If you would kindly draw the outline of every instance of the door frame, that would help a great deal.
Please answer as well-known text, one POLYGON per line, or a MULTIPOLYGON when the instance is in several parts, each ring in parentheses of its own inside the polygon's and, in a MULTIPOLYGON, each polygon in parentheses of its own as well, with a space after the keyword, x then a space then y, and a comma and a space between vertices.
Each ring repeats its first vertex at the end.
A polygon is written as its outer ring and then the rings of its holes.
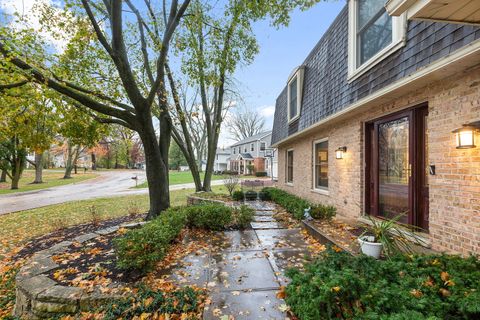
POLYGON ((421 104, 386 115, 372 120, 365 123, 365 129, 364 134, 365 144, 364 148, 365 156, 364 170, 365 168, 364 193, 365 212, 370 215, 383 219, 379 214, 379 186, 378 141, 378 126, 383 123, 405 117, 409 118, 409 165, 411 165, 411 169, 408 182, 409 212, 407 219, 408 225, 418 227, 428 231, 428 186, 425 186, 425 175, 428 156, 425 151, 426 140, 425 125, 424 120, 428 113, 428 103, 426 102, 421 104))

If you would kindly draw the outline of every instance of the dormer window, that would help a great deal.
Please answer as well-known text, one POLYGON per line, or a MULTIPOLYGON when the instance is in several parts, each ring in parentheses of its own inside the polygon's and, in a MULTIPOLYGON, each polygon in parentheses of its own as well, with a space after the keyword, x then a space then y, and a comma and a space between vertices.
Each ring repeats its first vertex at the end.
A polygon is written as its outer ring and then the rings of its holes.
POLYGON ((288 121, 290 122, 294 121, 299 118, 301 108, 303 83, 304 67, 303 66, 296 68, 289 78, 287 86, 288 115, 288 121))
POLYGON ((406 27, 406 17, 403 15, 399 17, 393 17, 389 16, 385 9, 385 0, 349 0, 349 58, 349 80, 352 80, 359 76, 399 48, 404 45, 405 41, 406 27))

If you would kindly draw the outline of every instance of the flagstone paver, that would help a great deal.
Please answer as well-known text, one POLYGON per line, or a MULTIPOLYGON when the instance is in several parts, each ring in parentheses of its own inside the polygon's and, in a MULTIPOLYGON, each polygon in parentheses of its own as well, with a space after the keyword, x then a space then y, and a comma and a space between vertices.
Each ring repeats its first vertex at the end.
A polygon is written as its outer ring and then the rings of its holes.
POLYGON ((211 304, 206 307, 204 313, 204 319, 227 319, 231 315, 235 320, 244 319, 283 319, 287 318, 285 301, 275 296, 281 287, 287 285, 289 280, 284 274, 285 270, 291 267, 301 267, 304 261, 310 257, 308 246, 300 232, 300 229, 287 229, 273 218, 275 207, 269 203, 256 201, 246 203, 256 210, 254 220, 251 224, 253 230, 235 231, 227 231, 212 237, 209 241, 209 247, 198 252, 193 253, 184 258, 177 266, 162 271, 162 275, 167 276, 180 285, 195 285, 209 288, 211 304))

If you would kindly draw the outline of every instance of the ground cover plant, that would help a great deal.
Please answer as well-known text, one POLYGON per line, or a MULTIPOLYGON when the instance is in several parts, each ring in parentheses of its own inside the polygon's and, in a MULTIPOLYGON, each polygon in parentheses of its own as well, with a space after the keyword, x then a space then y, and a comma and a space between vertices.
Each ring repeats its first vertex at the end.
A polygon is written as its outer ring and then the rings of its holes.
POLYGON ((305 266, 305 271, 293 269, 286 274, 293 280, 286 290, 286 300, 294 314, 303 320, 312 319, 460 319, 478 319, 480 314, 480 262, 474 257, 467 258, 445 255, 425 255, 421 256, 407 255, 399 255, 388 260, 378 260, 365 256, 355 256, 329 248, 312 263, 305 266))

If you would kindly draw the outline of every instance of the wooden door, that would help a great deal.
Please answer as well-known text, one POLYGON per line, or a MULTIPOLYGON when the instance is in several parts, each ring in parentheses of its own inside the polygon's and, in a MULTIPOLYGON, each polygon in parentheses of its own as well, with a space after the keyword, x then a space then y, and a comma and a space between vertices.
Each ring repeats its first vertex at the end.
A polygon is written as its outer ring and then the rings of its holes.
POLYGON ((420 227, 428 230, 428 177, 426 173, 427 164, 426 157, 426 122, 427 108, 423 106, 393 114, 366 124, 366 148, 365 152, 366 168, 366 185, 365 200, 368 213, 378 217, 388 219, 400 216, 399 221, 401 223, 420 227))

